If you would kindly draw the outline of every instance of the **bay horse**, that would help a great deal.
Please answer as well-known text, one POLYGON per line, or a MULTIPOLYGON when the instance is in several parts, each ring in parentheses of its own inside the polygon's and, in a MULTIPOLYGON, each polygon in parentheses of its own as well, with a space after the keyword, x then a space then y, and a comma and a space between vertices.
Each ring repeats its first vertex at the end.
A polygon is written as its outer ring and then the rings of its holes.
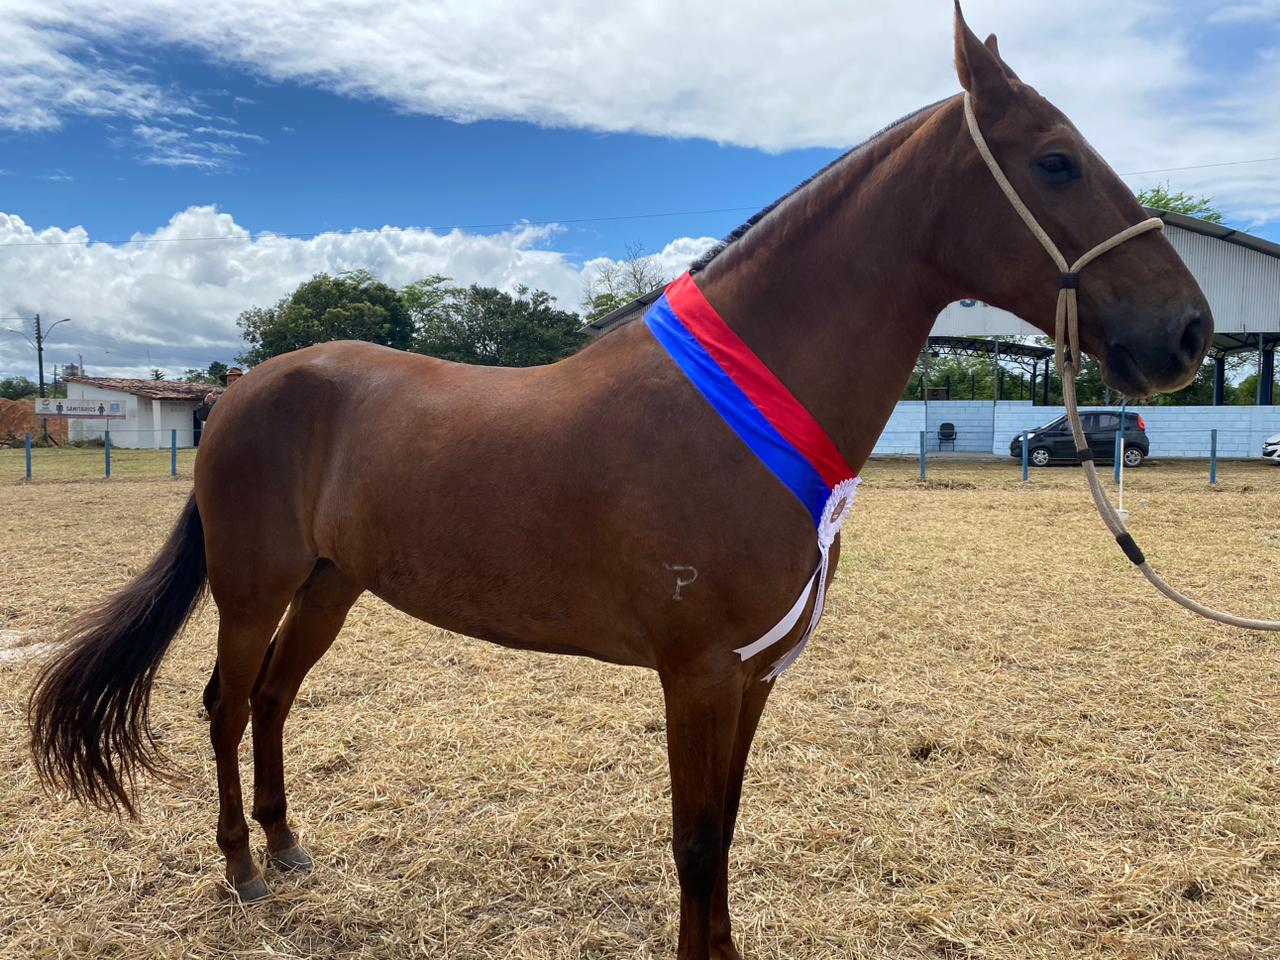
MULTIPOLYGON (((135 777, 164 769, 147 725, 148 695, 163 654, 208 586, 219 611, 216 669, 206 692, 219 792, 217 836, 230 886, 246 901, 267 894, 243 810, 237 748, 251 716, 255 778, 251 816, 265 829, 267 858, 286 869, 310 866, 287 819, 281 730, 303 678, 333 642, 350 607, 364 591, 441 628, 515 648, 578 655, 656 670, 664 692, 673 812, 673 848, 681 892, 678 956, 683 960, 740 958, 730 930, 727 863, 749 750, 773 683, 763 681, 774 657, 734 654, 778 620, 812 572, 815 552, 811 519, 707 403, 643 323, 632 321, 559 363, 525 370, 470 367, 356 342, 318 345, 269 360, 245 375, 215 406, 196 466, 194 492, 162 550, 136 580, 67 626, 64 646, 38 678, 30 708, 34 757, 42 778, 82 800, 132 813, 135 777)), ((823 427, 848 465, 860 470, 893 408, 940 309, 956 299, 980 299, 1048 327, 1060 278, 1011 209, 973 146, 959 95, 923 108, 846 154, 762 213, 692 269, 702 295, 823 427)), ((1132 194, 1067 119, 1005 65, 993 36, 982 44, 956 7, 955 63, 991 149, 1033 214, 1071 256, 1144 216, 1132 194)), ((1135 239, 1096 264, 1080 292, 1081 344, 1100 361, 1108 384, 1131 395, 1175 389, 1191 381, 1206 352, 1212 324, 1206 299, 1168 241, 1153 232, 1135 239)), ((775 649, 785 653, 800 637, 803 617, 775 649)))

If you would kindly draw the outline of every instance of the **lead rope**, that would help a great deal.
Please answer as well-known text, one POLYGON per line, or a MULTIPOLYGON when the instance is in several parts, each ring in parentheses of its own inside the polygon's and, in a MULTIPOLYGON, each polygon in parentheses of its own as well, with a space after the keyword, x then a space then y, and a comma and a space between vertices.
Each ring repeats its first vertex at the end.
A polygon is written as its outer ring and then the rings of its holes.
POLYGON ((1075 387, 1079 349, 1077 291, 1082 268, 1104 253, 1137 236, 1164 227, 1160 219, 1152 218, 1133 225, 1094 247, 1069 266, 1064 256, 1038 223, 1010 183, 992 154, 978 126, 970 93, 964 94, 964 108, 967 125, 976 147, 1000 188, 1020 217, 1056 264, 1061 274, 1061 284, 1057 298, 1055 322, 1055 361, 1062 382, 1063 396, 1076 448, 1096 507, 1101 517, 1128 558, 1161 593, 1195 613, 1209 619, 1247 629, 1280 632, 1280 621, 1244 618, 1203 605, 1174 588, 1154 571, 1108 499, 1099 480, 1091 451, 1085 439, 1077 410, 1075 387))

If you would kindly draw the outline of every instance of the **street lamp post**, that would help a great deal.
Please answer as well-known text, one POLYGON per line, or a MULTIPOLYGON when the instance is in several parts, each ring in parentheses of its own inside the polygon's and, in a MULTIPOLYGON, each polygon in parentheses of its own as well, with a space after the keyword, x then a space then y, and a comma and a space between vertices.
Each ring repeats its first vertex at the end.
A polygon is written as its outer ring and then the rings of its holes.
MULTIPOLYGON (((39 396, 44 399, 46 394, 43 359, 43 345, 52 329, 61 323, 70 322, 70 318, 65 318, 52 324, 47 331, 42 330, 42 324, 40 315, 36 313, 35 320, 36 344, 38 363, 39 396)), ((47 418, 42 418, 42 434, 44 442, 48 443, 48 435, 47 418)))

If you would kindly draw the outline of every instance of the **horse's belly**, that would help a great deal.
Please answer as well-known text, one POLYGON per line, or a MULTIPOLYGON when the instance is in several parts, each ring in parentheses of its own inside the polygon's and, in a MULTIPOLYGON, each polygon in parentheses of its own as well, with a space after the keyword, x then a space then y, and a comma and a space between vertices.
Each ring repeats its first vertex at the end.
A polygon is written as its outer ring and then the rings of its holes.
POLYGON ((444 629, 518 649, 586 656, 610 662, 653 667, 653 641, 628 609, 628 593, 613 582, 613 574, 589 560, 589 546, 565 538, 563 532, 530 520, 529 516, 503 518, 499 508, 477 518, 455 513, 416 527, 412 522, 379 522, 377 549, 347 560, 348 569, 367 589, 401 611, 444 629))

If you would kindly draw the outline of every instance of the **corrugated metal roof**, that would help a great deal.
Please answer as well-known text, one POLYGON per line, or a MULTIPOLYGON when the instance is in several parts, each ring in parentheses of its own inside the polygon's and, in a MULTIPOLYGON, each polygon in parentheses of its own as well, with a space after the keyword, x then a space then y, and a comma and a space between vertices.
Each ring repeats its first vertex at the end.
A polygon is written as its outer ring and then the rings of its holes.
POLYGON ((597 336, 618 323, 636 313, 641 312, 660 297, 664 288, 658 287, 646 294, 608 313, 589 322, 582 328, 583 332, 593 336, 597 336))
POLYGON ((1233 228, 1177 213, 1148 207, 1144 208, 1149 215, 1162 219, 1166 224, 1246 248, 1280 260, 1280 245, 1262 238, 1233 228))

